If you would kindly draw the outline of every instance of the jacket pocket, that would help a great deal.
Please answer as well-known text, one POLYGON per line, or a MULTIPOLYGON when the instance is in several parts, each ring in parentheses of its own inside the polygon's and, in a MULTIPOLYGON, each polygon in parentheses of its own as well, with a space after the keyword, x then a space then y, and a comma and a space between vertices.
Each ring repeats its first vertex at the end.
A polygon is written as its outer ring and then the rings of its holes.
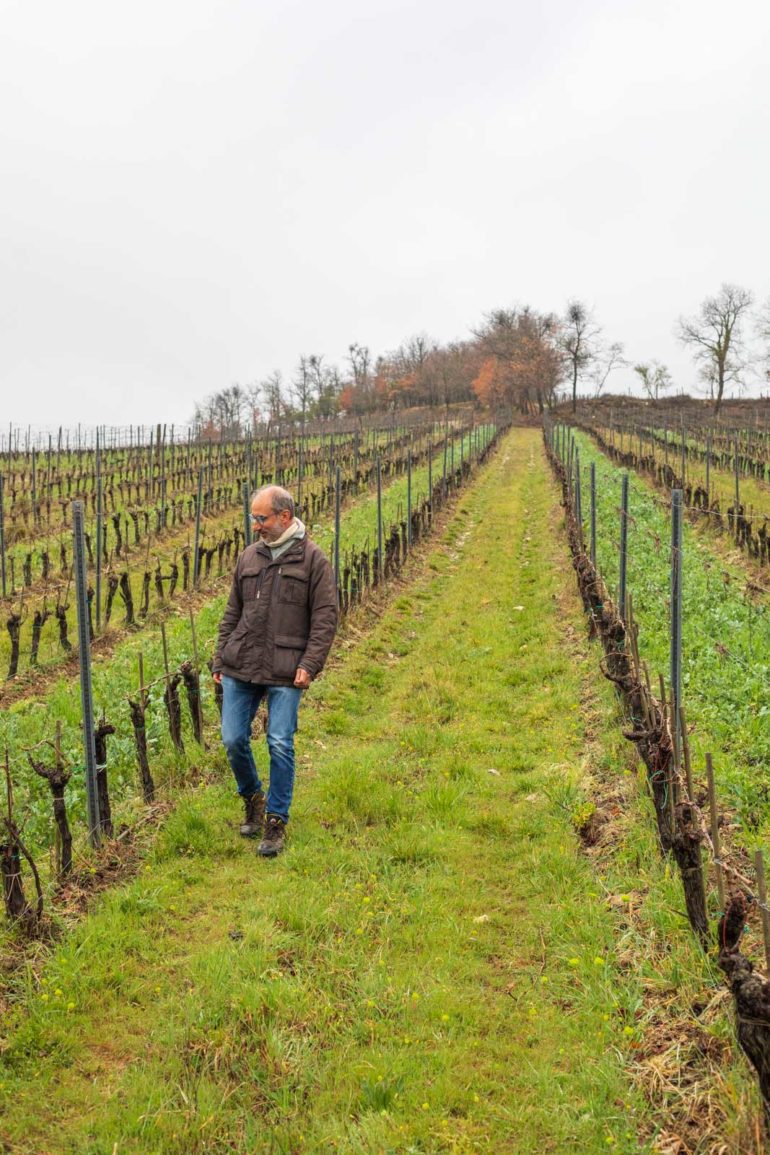
POLYGON ((221 656, 223 664, 231 666, 237 666, 240 658, 246 632, 246 626, 242 618, 241 619, 224 645, 221 656))
POLYGON ((258 573, 260 574, 244 576, 241 583, 241 594, 243 602, 251 601, 257 596, 262 580, 262 572, 258 573))
POLYGON ((273 675, 278 678, 293 680, 300 661, 304 653, 306 642, 305 638, 289 635, 276 635, 274 640, 275 646, 273 675))
POLYGON ((279 585, 278 602, 285 604, 306 604, 308 596, 308 575, 297 569, 289 569, 282 566, 279 572, 279 585))

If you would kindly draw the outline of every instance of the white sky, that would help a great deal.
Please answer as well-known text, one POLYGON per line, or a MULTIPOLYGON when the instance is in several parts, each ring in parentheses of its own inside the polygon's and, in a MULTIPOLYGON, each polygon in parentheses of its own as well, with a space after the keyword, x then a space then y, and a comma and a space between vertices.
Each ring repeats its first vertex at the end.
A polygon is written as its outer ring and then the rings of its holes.
MULTIPOLYGON (((0 0, 0 423, 184 422, 197 399, 236 380, 246 384, 279 367, 288 377, 301 353, 317 352, 340 362, 354 340, 382 353, 417 331, 445 340, 465 336, 486 310, 521 303, 559 311, 572 295, 592 304, 609 340, 624 340, 630 360, 663 359, 681 387, 694 382, 689 356, 673 339, 673 322, 729 280, 770 298, 767 233, 770 124, 770 5, 764 0, 555 0, 542 6, 519 0, 337 0, 266 3, 262 0, 66 0, 0 0)), ((617 389, 634 376, 626 369, 613 378, 617 389)))

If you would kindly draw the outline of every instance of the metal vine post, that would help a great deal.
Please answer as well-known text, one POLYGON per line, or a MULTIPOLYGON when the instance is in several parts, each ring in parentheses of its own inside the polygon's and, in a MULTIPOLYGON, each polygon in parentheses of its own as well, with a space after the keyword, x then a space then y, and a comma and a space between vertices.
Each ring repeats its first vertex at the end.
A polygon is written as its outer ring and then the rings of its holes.
POLYGON ((681 724, 680 717, 681 695, 682 637, 682 513, 683 493, 682 489, 674 489, 672 493, 671 520, 671 552, 670 589, 671 611, 670 640, 670 680, 672 733, 674 745, 675 768, 679 771, 681 748, 681 724))
POLYGON ((100 843, 101 827, 97 787, 93 699, 91 670, 90 637, 88 605, 88 592, 84 524, 84 503, 78 500, 72 503, 74 553, 81 699, 89 832, 90 844, 95 847, 100 843))

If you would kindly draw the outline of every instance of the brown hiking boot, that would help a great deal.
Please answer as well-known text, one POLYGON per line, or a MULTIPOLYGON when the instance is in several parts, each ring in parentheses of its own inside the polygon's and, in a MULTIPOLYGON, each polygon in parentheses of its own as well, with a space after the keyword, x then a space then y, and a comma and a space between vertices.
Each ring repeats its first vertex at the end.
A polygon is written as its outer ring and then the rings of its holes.
POLYGON ((257 852, 260 856, 275 857, 284 850, 286 842, 286 825, 282 818, 274 814, 267 814, 265 822, 264 835, 257 852))
POLYGON ((249 798, 244 798, 245 810, 244 822, 240 825, 240 835, 246 837, 262 837, 265 817, 265 795, 259 791, 249 798))

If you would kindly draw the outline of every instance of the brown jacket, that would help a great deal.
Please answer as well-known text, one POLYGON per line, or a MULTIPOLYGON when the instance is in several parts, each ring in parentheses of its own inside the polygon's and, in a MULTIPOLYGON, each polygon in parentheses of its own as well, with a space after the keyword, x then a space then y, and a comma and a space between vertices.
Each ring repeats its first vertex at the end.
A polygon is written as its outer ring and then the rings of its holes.
POLYGON ((217 645, 213 661, 213 671, 259 685, 292 685, 298 667, 303 667, 313 679, 319 674, 327 658, 336 630, 338 618, 337 595, 333 569, 320 548, 306 536, 294 542, 275 562, 266 544, 260 542, 247 547, 239 557, 227 606, 220 625, 217 645))

